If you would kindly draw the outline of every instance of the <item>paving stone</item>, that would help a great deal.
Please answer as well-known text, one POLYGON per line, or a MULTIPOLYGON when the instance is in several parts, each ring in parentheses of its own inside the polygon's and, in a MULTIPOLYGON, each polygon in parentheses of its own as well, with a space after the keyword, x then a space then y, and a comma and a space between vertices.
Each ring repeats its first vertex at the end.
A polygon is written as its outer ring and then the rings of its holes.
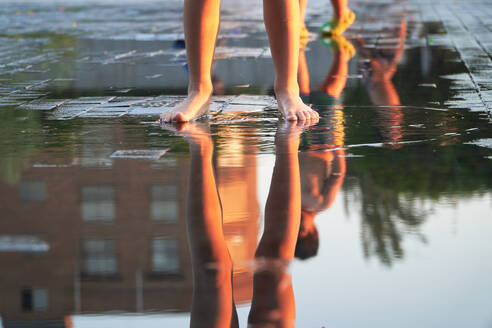
POLYGON ((94 107, 89 104, 70 105, 64 104, 63 105, 55 109, 50 117, 52 119, 58 119, 65 120, 74 118, 89 110, 94 107))
POLYGON ((128 111, 128 115, 131 116, 158 116, 164 112, 168 110, 172 109, 172 107, 160 106, 162 107, 148 107, 136 106, 132 106, 128 111))
POLYGON ((275 99, 274 98, 270 96, 256 95, 240 95, 230 100, 230 104, 239 105, 259 105, 265 107, 273 105, 275 103, 275 99))
POLYGON ((52 110, 60 106, 68 100, 64 100, 66 99, 60 100, 45 99, 41 99, 39 100, 35 100, 30 102, 23 105, 22 104, 22 108, 34 110, 52 110))
POLYGON ((230 113, 235 112, 233 113, 242 112, 246 112, 250 113, 255 112, 262 112, 266 109, 264 105, 257 105, 237 104, 228 104, 223 107, 222 110, 223 113, 230 113))
POLYGON ((109 158, 130 159, 140 159, 157 160, 164 156, 168 150, 169 149, 163 149, 159 150, 118 150, 111 154, 109 158))
POLYGON ((101 104, 106 103, 115 98, 116 97, 113 96, 109 97, 82 97, 70 100, 65 104, 69 105, 90 104, 101 104))

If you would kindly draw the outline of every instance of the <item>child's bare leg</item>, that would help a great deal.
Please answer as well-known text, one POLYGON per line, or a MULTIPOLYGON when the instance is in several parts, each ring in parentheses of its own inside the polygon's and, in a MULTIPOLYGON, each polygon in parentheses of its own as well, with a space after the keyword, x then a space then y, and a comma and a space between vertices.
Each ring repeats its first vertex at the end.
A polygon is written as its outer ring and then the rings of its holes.
POLYGON ((280 112, 287 120, 302 120, 300 121, 315 119, 319 117, 318 113, 303 103, 299 96, 299 88, 297 80, 297 76, 300 35, 300 13, 298 0, 263 0, 265 25, 267 30, 276 73, 275 84, 275 90, 280 112))
POLYGON ((339 19, 345 15, 345 12, 347 8, 347 0, 331 0, 332 5, 334 10, 334 17, 337 19, 339 19))
POLYGON ((180 122, 193 120, 204 112, 207 108, 208 102, 212 92, 211 69, 219 23, 220 9, 220 0, 185 0, 184 5, 184 25, 187 57, 189 72, 188 96, 183 102, 172 109, 161 114, 160 119, 167 122, 172 121, 176 121, 180 122))

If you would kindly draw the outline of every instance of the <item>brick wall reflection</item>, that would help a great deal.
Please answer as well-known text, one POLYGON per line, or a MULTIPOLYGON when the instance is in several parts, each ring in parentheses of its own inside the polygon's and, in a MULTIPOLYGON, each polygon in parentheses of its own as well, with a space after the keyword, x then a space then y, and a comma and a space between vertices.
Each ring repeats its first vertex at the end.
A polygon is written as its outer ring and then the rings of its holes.
MULTIPOLYGON (((31 165, 22 171, 21 179, 15 187, 0 181, 1 204, 0 243, 7 243, 5 237, 11 238, 0 253, 0 278, 2 289, 0 300, 0 310, 4 323, 24 321, 62 321, 65 316, 78 313, 98 313, 116 310, 128 312, 166 311, 189 312, 193 286, 185 223, 187 179, 189 162, 186 154, 156 162, 142 160, 108 159, 118 142, 131 147, 121 129, 113 128, 102 150, 92 149, 90 164, 84 156, 91 145, 83 145, 77 154, 39 154, 31 159, 31 165), (45 243, 50 248, 43 250, 45 243)), ((252 293, 252 281, 247 262, 253 259, 257 241, 259 212, 256 191, 256 155, 239 152, 236 159, 242 165, 230 165, 218 155, 216 159, 218 186, 224 209, 224 232, 235 264, 234 277, 236 303, 250 302, 252 293)))

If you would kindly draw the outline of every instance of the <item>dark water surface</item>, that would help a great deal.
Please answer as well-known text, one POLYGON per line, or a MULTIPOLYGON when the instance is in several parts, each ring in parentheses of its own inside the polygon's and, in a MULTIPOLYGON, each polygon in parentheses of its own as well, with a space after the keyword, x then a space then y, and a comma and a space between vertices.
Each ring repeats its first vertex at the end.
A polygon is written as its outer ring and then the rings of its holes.
MULTIPOLYGON (((216 91, 210 115, 194 123, 175 126, 154 123, 159 114, 179 101, 186 90, 186 66, 182 47, 179 5, 159 12, 153 5, 84 7, 5 5, 0 17, 9 17, 0 48, 0 327, 187 327, 191 321, 207 328, 213 320, 234 318, 234 301, 240 327, 252 326, 347 327, 492 327, 492 214, 492 128, 483 91, 491 83, 468 74, 470 60, 447 40, 446 25, 428 13, 426 4, 391 2, 380 3, 352 2, 359 19, 343 39, 330 40, 314 35, 305 52, 309 82, 304 83, 303 96, 322 116, 318 124, 288 124, 278 118, 272 93, 273 69, 258 9, 226 7, 214 74, 216 91), (353 58, 345 60, 351 44, 355 52, 353 58)), ((309 30, 314 31, 332 15, 326 4, 313 3, 306 19, 309 30)), ((476 56, 478 65, 485 66, 486 56, 476 56)))

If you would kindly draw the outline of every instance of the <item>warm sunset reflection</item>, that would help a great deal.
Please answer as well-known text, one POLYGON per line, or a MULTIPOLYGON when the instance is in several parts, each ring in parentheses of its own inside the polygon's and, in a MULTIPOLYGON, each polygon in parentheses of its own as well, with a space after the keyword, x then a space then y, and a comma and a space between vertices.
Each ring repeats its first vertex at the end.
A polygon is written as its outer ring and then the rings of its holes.
MULTIPOLYGON (((224 151, 217 156, 216 161, 217 188, 220 196, 223 214, 223 227, 225 240, 233 262, 234 299, 237 304, 250 302, 253 293, 251 263, 254 257, 258 240, 260 212, 257 193, 257 160, 254 146, 245 144, 247 139, 240 137, 239 132, 229 129, 220 134, 225 138, 221 146, 224 151)), ((255 134, 254 130, 247 133, 255 134)), ((248 143, 254 141, 249 138, 248 143)))
POLYGON ((186 201, 186 214, 194 281, 194 288, 191 315, 191 327, 229 327, 238 325, 234 299, 239 302, 251 301, 250 324, 254 327, 272 323, 281 327, 292 327, 295 322, 295 304, 291 278, 287 270, 289 262, 293 259, 301 220, 301 187, 298 152, 300 136, 305 128, 301 123, 283 123, 275 136, 276 156, 269 195, 266 203, 264 232, 256 248, 258 228, 256 189, 256 169, 254 154, 242 159, 254 165, 227 167, 225 163, 217 169, 217 181, 213 165, 213 144, 206 124, 189 124, 177 126, 178 132, 190 143, 190 161, 189 184, 186 201), (253 272, 253 287, 252 298, 248 287, 253 272), (218 184, 221 174, 227 174, 227 181, 218 184))

